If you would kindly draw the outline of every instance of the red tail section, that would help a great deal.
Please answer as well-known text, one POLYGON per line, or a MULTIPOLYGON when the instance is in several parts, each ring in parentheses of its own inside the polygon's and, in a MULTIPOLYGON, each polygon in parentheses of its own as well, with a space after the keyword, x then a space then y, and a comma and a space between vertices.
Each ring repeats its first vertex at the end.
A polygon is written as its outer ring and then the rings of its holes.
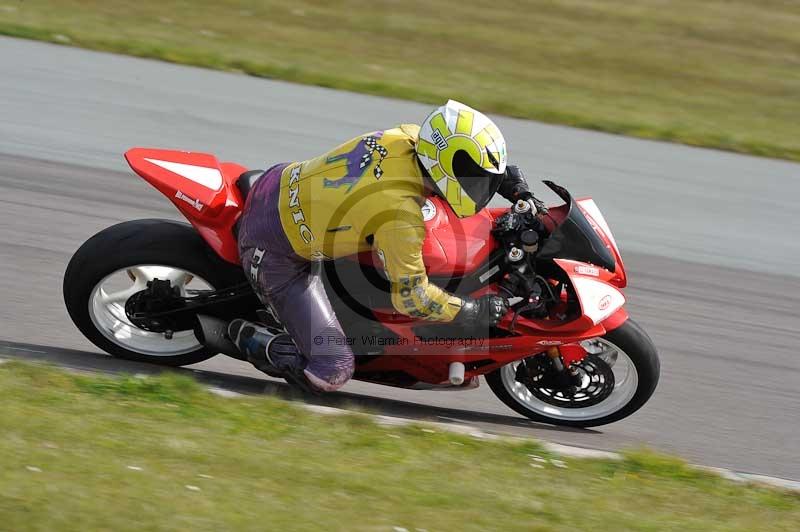
POLYGON ((246 168, 233 163, 220 163, 214 155, 199 153, 156 149, 134 148, 125 153, 125 157, 132 169, 140 176, 169 198, 178 209, 193 225, 215 251, 224 259, 233 263, 239 262, 236 240, 233 234, 233 227, 245 205, 235 183, 246 168))

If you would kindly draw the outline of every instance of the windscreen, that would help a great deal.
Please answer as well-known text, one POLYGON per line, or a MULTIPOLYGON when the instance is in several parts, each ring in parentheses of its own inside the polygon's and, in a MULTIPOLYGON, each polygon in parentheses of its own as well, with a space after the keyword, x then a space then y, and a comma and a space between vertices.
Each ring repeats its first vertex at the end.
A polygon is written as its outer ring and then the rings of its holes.
POLYGON ((537 258, 546 259, 560 258, 590 263, 613 272, 615 271, 615 261, 612 254, 566 189, 550 181, 543 181, 567 204, 567 211, 565 217, 554 228, 537 255, 537 258))

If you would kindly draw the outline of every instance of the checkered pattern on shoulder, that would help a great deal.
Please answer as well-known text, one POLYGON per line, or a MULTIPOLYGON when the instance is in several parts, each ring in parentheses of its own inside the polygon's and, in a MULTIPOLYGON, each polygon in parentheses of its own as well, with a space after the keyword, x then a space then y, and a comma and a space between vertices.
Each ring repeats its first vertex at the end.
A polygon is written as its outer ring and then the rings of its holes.
POLYGON ((382 162, 388 154, 388 151, 385 147, 378 143, 378 138, 374 136, 368 136, 361 138, 367 148, 369 149, 369 153, 362 156, 362 160, 359 166, 363 169, 372 162, 372 157, 375 152, 377 152, 379 157, 378 161, 373 170, 373 174, 377 180, 383 175, 383 171, 380 166, 382 162))

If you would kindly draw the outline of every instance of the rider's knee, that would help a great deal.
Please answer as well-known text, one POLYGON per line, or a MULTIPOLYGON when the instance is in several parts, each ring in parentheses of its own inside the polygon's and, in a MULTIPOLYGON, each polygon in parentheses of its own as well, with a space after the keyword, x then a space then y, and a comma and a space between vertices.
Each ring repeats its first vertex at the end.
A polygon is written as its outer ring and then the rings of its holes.
POLYGON ((323 391, 333 391, 339 389, 353 376, 355 365, 353 352, 345 336, 339 331, 332 328, 315 337, 314 346, 311 351, 311 357, 305 371, 306 376, 311 384, 316 388, 323 391))
POLYGON ((336 391, 349 381, 353 373, 352 369, 347 373, 338 373, 335 375, 324 378, 318 376, 306 369, 304 373, 310 384, 319 391, 328 392, 336 391))

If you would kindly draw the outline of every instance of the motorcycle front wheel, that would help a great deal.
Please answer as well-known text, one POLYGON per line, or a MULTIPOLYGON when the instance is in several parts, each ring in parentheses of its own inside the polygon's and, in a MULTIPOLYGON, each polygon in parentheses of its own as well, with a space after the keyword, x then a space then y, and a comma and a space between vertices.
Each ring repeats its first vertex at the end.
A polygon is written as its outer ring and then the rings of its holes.
POLYGON ((630 318, 623 325, 600 337, 581 342, 588 353, 585 359, 572 368, 578 385, 566 391, 553 387, 543 380, 538 385, 535 379, 519 378, 522 373, 520 366, 528 361, 517 361, 502 367, 486 375, 487 383, 495 395, 504 403, 517 412, 535 421, 555 425, 577 427, 590 427, 608 424, 622 419, 632 414, 645 404, 655 391, 660 376, 660 362, 653 342, 642 328, 630 318))
POLYGON ((64 300, 70 317, 84 336, 100 349, 118 358, 171 366, 182 366, 201 362, 215 355, 200 343, 192 330, 174 331, 169 339, 164 333, 147 331, 133 325, 125 313, 125 302, 133 295, 147 288, 147 283, 154 279, 167 280, 186 297, 244 282, 242 268, 224 261, 213 252, 198 233, 188 224, 166 220, 149 219, 124 222, 103 230, 84 243, 72 257, 64 275, 63 290, 64 300))

